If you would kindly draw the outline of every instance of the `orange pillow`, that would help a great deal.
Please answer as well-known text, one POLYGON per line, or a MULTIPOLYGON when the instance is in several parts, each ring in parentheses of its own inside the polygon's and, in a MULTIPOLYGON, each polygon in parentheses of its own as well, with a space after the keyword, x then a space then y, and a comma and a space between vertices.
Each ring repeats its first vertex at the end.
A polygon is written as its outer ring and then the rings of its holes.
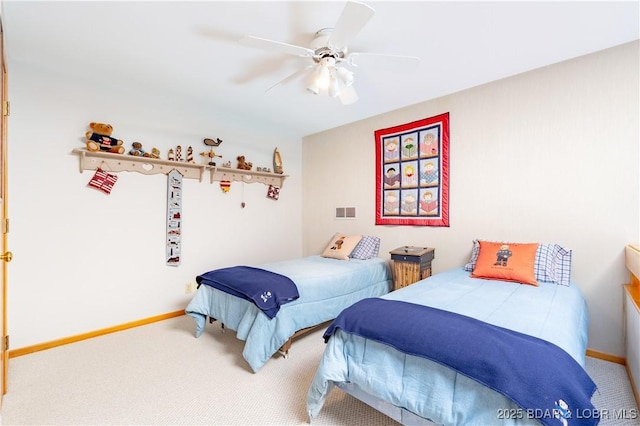
POLYGON ((470 277, 510 281, 538 286, 535 275, 534 266, 536 253, 539 243, 532 243, 528 244, 496 242, 479 241, 480 248, 476 264, 470 277))

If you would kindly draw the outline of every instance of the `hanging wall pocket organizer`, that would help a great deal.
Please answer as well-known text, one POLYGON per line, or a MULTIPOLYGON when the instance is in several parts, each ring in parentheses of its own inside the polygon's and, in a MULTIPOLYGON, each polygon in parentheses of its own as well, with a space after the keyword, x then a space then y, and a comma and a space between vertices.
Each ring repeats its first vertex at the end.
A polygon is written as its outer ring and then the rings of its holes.
POLYGON ((167 174, 167 226, 166 249, 166 263, 170 266, 179 266, 181 253, 181 217, 182 195, 182 174, 174 169, 167 174))
POLYGON ((98 167, 96 171, 91 179, 88 184, 89 187, 99 190, 109 195, 118 178, 116 175, 107 172, 98 167))

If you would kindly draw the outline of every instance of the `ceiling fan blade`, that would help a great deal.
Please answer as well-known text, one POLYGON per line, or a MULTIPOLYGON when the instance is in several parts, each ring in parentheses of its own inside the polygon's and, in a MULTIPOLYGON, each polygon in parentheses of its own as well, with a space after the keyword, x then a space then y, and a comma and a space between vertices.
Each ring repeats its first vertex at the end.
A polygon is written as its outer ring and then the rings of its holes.
POLYGON ((314 51, 308 48, 289 44, 276 41, 253 36, 246 35, 240 39, 240 43, 252 47, 294 55, 304 57, 311 57, 314 55, 314 51))
POLYGON ((358 34, 375 14, 375 10, 363 3, 351 1, 346 4, 328 40, 327 44, 332 47, 339 49, 346 47, 349 42, 358 34))
POLYGON ((347 63, 355 67, 368 67, 393 71, 413 71, 417 70, 420 64, 420 58, 411 56, 394 55, 373 53, 357 53, 348 54, 347 63))
POLYGON ((269 92, 270 91, 278 86, 286 84, 296 79, 304 74, 308 72, 313 68, 314 68, 314 65, 309 65, 291 74, 273 85, 267 89, 266 88, 265 92, 269 92))
POLYGON ((358 101, 358 96, 353 85, 343 87, 339 95, 339 97, 341 101, 344 105, 352 104, 358 101))

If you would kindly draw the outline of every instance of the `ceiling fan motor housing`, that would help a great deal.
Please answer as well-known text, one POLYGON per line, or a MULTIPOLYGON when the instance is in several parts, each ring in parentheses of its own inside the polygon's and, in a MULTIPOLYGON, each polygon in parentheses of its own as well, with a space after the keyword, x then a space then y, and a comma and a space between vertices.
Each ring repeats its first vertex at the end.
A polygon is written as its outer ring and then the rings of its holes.
POLYGON ((328 57, 332 57, 337 60, 345 57, 347 52, 347 48, 337 49, 329 45, 329 38, 334 28, 325 28, 320 30, 315 33, 315 37, 311 44, 310 48, 314 50, 314 54, 313 58, 315 62, 320 62, 321 59, 328 57))

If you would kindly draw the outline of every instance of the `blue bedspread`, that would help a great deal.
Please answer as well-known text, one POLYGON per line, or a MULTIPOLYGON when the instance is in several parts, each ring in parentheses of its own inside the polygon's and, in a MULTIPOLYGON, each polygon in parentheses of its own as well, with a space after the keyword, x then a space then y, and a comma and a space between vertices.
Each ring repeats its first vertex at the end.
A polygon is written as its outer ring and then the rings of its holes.
MULTIPOLYGON (((426 358, 451 368, 506 396, 544 424, 554 425, 570 410, 597 413, 590 401, 596 388, 595 384, 581 366, 572 357, 559 347, 547 341, 483 322, 470 317, 430 307, 402 301, 368 298, 356 303, 342 312, 333 322, 324 334, 325 342, 329 339, 337 328, 391 346, 404 353, 426 358)), ((596 416, 588 416, 579 423, 585 425, 594 425, 598 423, 596 416)))
POLYGON ((295 300, 299 297, 298 290, 294 282, 286 276, 262 269, 248 266, 235 266, 210 271, 196 277, 196 283, 207 285, 244 299, 251 301, 270 318, 274 318, 282 304, 295 300))
POLYGON ((300 297, 281 306, 278 314, 270 320, 254 303, 209 286, 201 285, 184 311, 196 321, 196 338, 205 331, 207 317, 214 318, 223 323, 227 329, 235 330, 237 339, 246 341, 242 355, 254 372, 258 371, 296 331, 321 324, 337 317, 343 309, 364 298, 381 296, 388 293, 392 284, 391 271, 387 261, 381 258, 364 260, 352 259, 348 261, 332 259, 315 255, 302 258, 261 264, 256 266, 262 269, 286 276, 296 284, 300 297))
MULTIPOLYGON (((507 397, 451 368, 423 357, 406 354, 388 345, 337 329, 327 343, 307 396, 307 407, 310 418, 317 416, 332 388, 337 384, 347 384, 376 399, 376 407, 386 407, 385 412, 399 422, 403 422, 404 413, 445 425, 478 425, 525 426, 540 425, 538 419, 530 418, 525 411, 507 397)), ((472 278, 462 267, 445 271, 379 298, 423 305, 459 314, 547 341, 561 348, 584 367, 587 343, 588 315, 586 303, 578 286, 574 282, 569 286, 541 282, 539 287, 500 281, 472 278)), ((465 351, 466 344, 462 343, 453 350, 465 351)), ((571 425, 581 420, 575 416, 567 422, 571 425)), ((579 414, 585 418, 594 412, 584 411, 579 414)), ((564 380, 565 374, 557 379, 564 380)))

